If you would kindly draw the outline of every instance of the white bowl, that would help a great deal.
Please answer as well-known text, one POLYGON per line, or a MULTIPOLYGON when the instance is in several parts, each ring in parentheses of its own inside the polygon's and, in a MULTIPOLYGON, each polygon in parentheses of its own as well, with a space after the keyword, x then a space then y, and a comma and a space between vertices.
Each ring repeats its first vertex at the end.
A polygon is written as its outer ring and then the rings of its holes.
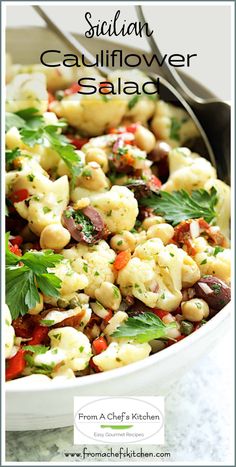
MULTIPOLYGON (((36 375, 31 382, 26 378, 17 379, 6 383, 6 429, 15 431, 47 429, 69 426, 73 424, 73 397, 77 396, 146 395, 165 395, 173 383, 179 379, 184 372, 191 368, 197 359, 208 352, 226 331, 229 326, 231 307, 229 303, 224 309, 197 331, 178 343, 146 359, 122 368, 103 373, 85 376, 71 381, 59 382, 55 380, 41 381, 41 375, 36 375)), ((51 32, 41 27, 12 29, 7 31, 7 51, 11 53, 14 63, 37 63, 40 53, 48 48, 48 43, 65 52, 65 48, 51 32)), ((112 43, 99 40, 93 41, 83 39, 83 41, 90 50, 95 52, 103 48, 112 49, 112 43)), ((189 77, 185 77, 187 82, 193 89, 204 97, 209 97, 213 95, 189 77)), ((127 53, 132 49, 121 46, 127 53)))

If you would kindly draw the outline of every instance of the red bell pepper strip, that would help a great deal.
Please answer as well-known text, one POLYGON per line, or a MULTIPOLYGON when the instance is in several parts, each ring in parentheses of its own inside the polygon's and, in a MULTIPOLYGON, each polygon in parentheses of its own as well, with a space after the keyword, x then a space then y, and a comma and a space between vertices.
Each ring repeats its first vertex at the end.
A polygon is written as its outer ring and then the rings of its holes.
POLYGON ((126 251, 121 251, 117 256, 115 260, 113 265, 116 270, 118 271, 124 268, 127 264, 131 258, 131 254, 130 250, 124 250, 126 251))
POLYGON ((167 311, 155 308, 151 311, 153 311, 153 313, 161 319, 164 319, 162 318, 170 313, 167 311))
POLYGON ((11 358, 6 360, 6 380, 8 381, 16 378, 21 375, 26 365, 26 363, 24 357, 26 351, 22 349, 19 349, 17 353, 11 358))
POLYGON ((44 326, 37 326, 33 331, 32 337, 27 343, 27 345, 38 345, 42 343, 47 336, 48 334, 48 327, 44 326))
POLYGON ((93 341, 92 345, 93 353, 97 355, 106 350, 108 346, 105 338, 101 336, 100 336, 93 341))
POLYGON ((10 201, 13 203, 15 203, 23 201, 29 197, 29 193, 27 189, 21 189, 13 192, 9 197, 10 201))
POLYGON ((15 245, 19 246, 23 243, 23 239, 22 236, 18 235, 19 236, 15 236, 15 237, 10 239, 10 243, 13 245, 15 245))

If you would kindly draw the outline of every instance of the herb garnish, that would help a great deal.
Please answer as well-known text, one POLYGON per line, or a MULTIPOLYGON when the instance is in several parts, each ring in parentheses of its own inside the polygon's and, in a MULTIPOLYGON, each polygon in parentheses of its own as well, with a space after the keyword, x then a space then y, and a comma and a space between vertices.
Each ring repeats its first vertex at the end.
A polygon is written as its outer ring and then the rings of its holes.
POLYGON ((55 150, 60 157, 65 163, 69 169, 71 174, 73 185, 77 176, 80 175, 82 164, 80 156, 76 152, 74 147, 65 136, 59 133, 59 129, 67 127, 67 123, 61 119, 54 125, 49 125, 45 124, 43 117, 37 114, 37 109, 33 108, 29 108, 15 113, 6 113, 6 131, 7 131, 14 126, 18 128, 23 142, 30 147, 40 144, 49 146, 54 150, 55 150))
POLYGON ((6 301, 9 307, 13 319, 15 319, 19 316, 27 313, 29 309, 34 308, 40 300, 38 289, 40 289, 45 295, 58 298, 61 281, 54 273, 48 273, 47 268, 53 267, 63 259, 62 255, 54 254, 52 250, 36 251, 29 251, 20 257, 11 252, 8 247, 9 233, 6 236, 6 301), (18 265, 20 261, 22 265, 18 265))
POLYGON ((209 193, 203 189, 195 190, 190 194, 184 190, 175 191, 170 193, 163 190, 158 193, 154 193, 140 200, 140 205, 152 208, 155 214, 161 215, 170 223, 174 226, 184 220, 198 218, 203 218, 210 224, 216 217, 215 206, 218 200, 216 188, 212 187, 209 193))
POLYGON ((112 335, 114 337, 125 337, 132 338, 141 343, 151 341, 152 339, 167 338, 167 331, 172 328, 176 327, 176 323, 174 322, 167 325, 158 317, 154 313, 148 312, 138 316, 130 317, 122 324, 120 325, 112 335))

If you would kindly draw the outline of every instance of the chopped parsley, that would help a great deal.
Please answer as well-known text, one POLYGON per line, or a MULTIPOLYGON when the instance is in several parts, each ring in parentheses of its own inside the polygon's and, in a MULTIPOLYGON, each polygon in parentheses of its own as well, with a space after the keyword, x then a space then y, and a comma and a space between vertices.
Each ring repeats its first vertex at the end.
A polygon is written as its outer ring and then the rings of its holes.
POLYGON ((201 261, 200 265, 203 265, 207 263, 207 259, 205 257, 205 259, 201 261))
POLYGON ((128 105, 128 109, 131 110, 138 102, 141 96, 139 95, 135 95, 134 97, 129 100, 128 105))
POLYGON ((224 251, 224 248, 220 247, 222 246, 217 246, 215 248, 214 247, 213 256, 217 256, 217 254, 224 251))
POLYGON ((27 345, 23 347, 24 349, 36 354, 42 354, 46 353, 49 349, 50 348, 43 345, 27 345))
POLYGON ((211 287, 214 292, 214 293, 218 295, 221 291, 221 284, 218 284, 214 283, 216 284, 211 284, 211 287))
POLYGON ((32 174, 28 174, 27 177, 30 182, 34 182, 33 181, 35 177, 35 175, 31 173, 32 174))
POLYGON ((113 293, 115 298, 120 298, 120 294, 119 289, 115 286, 113 284, 113 293))
POLYGON ((46 214, 52 211, 51 209, 46 206, 44 206, 43 209, 44 214, 46 214))

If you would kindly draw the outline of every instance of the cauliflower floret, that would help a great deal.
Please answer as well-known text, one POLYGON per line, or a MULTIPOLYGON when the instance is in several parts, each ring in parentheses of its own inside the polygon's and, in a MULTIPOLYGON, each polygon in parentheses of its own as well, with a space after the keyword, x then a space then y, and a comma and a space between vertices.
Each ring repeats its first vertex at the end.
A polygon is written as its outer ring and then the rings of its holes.
POLYGON ((176 147, 181 145, 190 139, 199 136, 199 132, 196 126, 191 118, 186 111, 182 109, 160 100, 156 103, 156 107, 154 116, 151 123, 151 128, 158 140, 163 140, 167 142, 171 147, 176 147))
POLYGON ((35 73, 31 74, 20 74, 15 76, 11 82, 7 85, 6 92, 6 112, 16 112, 30 107, 37 109, 39 114, 43 114, 47 110, 48 102, 48 97, 46 85, 46 80, 45 76, 41 73, 35 73))
POLYGON ((77 290, 81 290, 88 286, 89 282, 87 276, 83 273, 79 273, 75 271, 72 265, 68 259, 64 259, 58 264, 53 268, 47 269, 61 279, 61 285, 60 292, 61 296, 70 294, 77 291, 77 290))
POLYGON ((168 156, 169 162, 169 167, 170 175, 166 183, 162 187, 163 190, 170 192, 182 189, 189 191, 196 190, 200 188, 204 188, 205 184, 211 179, 216 179, 216 171, 210 162, 196 154, 191 152, 188 148, 177 148, 170 151, 168 156))
POLYGON ((216 214, 216 223, 219 227, 221 232, 227 237, 229 237, 229 231, 230 209, 230 201, 231 191, 229 186, 220 180, 211 179, 205 184, 204 188, 208 191, 213 187, 217 190, 218 199, 217 203, 215 207, 216 214))
POLYGON ((95 195, 91 198, 91 204, 98 210, 107 226, 108 230, 112 233, 118 233, 124 230, 130 230, 134 227, 137 215, 138 215, 138 205, 136 200, 133 194, 127 187, 121 186, 113 186, 110 191, 103 193, 95 195))
POLYGON ((9 358, 12 356, 12 352, 14 347, 14 342, 15 332, 13 326, 11 325, 12 321, 10 311, 7 305, 5 305, 4 308, 4 319, 5 333, 4 331, 5 339, 5 358, 9 358))
POLYGON ((100 288, 103 282, 109 282, 114 283, 114 276, 112 264, 116 255, 115 253, 103 239, 97 245, 91 246, 80 244, 69 249, 62 250, 63 256, 71 261, 71 266, 74 271, 79 271, 83 270, 85 276, 88 282, 85 288, 85 293, 94 298, 96 290, 100 288))
MULTIPOLYGON (((155 110, 155 101, 151 98, 156 95, 154 94, 149 97, 146 95, 140 95, 135 104, 129 109, 129 103, 133 98, 134 96, 123 94, 124 98, 126 99, 127 105, 125 115, 125 119, 128 119, 130 121, 137 122, 137 121, 143 124, 146 124, 153 114, 155 110)), ((118 70, 109 74, 108 79, 110 81, 114 84, 115 90, 117 87, 117 79, 120 78, 122 83, 126 81, 133 81, 137 83, 141 87, 145 82, 150 81, 146 74, 139 70, 118 70)), ((148 92, 155 92, 156 89, 154 84, 150 84, 148 88, 148 92)))
POLYGON ((106 371, 124 366, 146 358, 150 354, 151 346, 147 343, 130 343, 132 342, 122 343, 112 342, 105 351, 93 357, 94 364, 95 363, 101 371, 106 371))
POLYGON ((230 249, 226 248, 222 249, 222 251, 217 251, 217 247, 213 247, 209 245, 205 238, 199 237, 193 240, 192 239, 194 249, 198 252, 196 254, 194 257, 195 262, 197 263, 202 275, 211 275, 215 276, 228 283, 230 282, 231 272, 231 253, 230 249))
POLYGON ((41 193, 45 193, 49 192, 49 187, 51 187, 52 182, 51 182, 47 173, 42 169, 37 160, 36 160, 29 156, 29 157, 23 155, 17 159, 19 159, 19 165, 18 170, 12 170, 6 173, 6 194, 9 194, 10 191, 16 191, 22 189, 27 189, 30 195, 41 193))
MULTIPOLYGON (((45 365, 52 366, 52 369, 58 365, 63 364, 64 368, 68 368, 74 371, 84 370, 88 365, 91 355, 91 346, 89 340, 82 332, 78 331, 74 328, 68 326, 63 328, 56 328, 50 331, 48 335, 51 341, 49 346, 51 347, 45 354, 37 354, 34 358, 34 364, 37 366, 45 365)), ((54 370, 54 376, 56 375, 57 369, 56 372, 54 370)))
MULTIPOLYGON (((28 158, 30 157, 35 159, 45 171, 49 171, 55 176, 53 177, 66 175, 69 177, 71 176, 69 168, 59 155, 56 150, 47 145, 42 145, 36 144, 31 147, 27 145, 23 142, 19 131, 16 127, 12 127, 7 131, 5 139, 6 141, 6 148, 11 149, 18 148, 25 152, 28 158)), ((43 116, 44 124, 47 125, 57 125, 58 119, 56 115, 52 112, 44 112, 43 116)), ((85 162, 85 156, 83 152, 75 149, 75 153, 80 157, 81 163, 81 168, 85 162)))
POLYGON ((100 135, 104 133, 110 128, 118 126, 125 113, 127 102, 123 96, 114 96, 105 98, 101 95, 82 95, 77 93, 63 98, 59 103, 58 101, 53 109, 58 116, 66 118, 70 125, 75 127, 84 134, 93 136, 96 135, 100 135))
POLYGON ((151 308, 156 307, 169 311, 173 311, 178 307, 182 297, 181 290, 184 284, 193 285, 200 277, 200 273, 198 268, 194 261, 181 249, 172 244, 164 246, 160 239, 156 238, 147 241, 136 247, 133 258, 128 263, 118 274, 117 283, 120 285, 121 291, 124 295, 132 295, 142 301, 151 308))
POLYGON ((15 203, 15 207, 20 216, 27 220, 28 220, 30 229, 37 235, 40 235, 45 227, 52 224, 61 224, 61 218, 62 214, 69 202, 69 186, 68 177, 64 176, 53 182, 45 176, 45 172, 41 169, 39 165, 35 163, 34 166, 34 173, 27 170, 14 173, 8 173, 7 181, 11 180, 10 184, 13 190, 18 190, 24 187, 24 188, 28 189, 30 195, 35 195, 28 199, 27 202, 23 201, 15 203), (40 168, 37 174, 36 168, 40 168))
POLYGON ((20 74, 25 73, 30 74, 39 73, 45 75, 46 80, 47 84, 47 89, 52 92, 63 89, 69 87, 72 82, 76 80, 76 74, 75 67, 66 67, 61 64, 59 67, 53 66, 55 67, 47 67, 41 64, 20 65, 16 64, 13 67, 14 73, 20 74))

